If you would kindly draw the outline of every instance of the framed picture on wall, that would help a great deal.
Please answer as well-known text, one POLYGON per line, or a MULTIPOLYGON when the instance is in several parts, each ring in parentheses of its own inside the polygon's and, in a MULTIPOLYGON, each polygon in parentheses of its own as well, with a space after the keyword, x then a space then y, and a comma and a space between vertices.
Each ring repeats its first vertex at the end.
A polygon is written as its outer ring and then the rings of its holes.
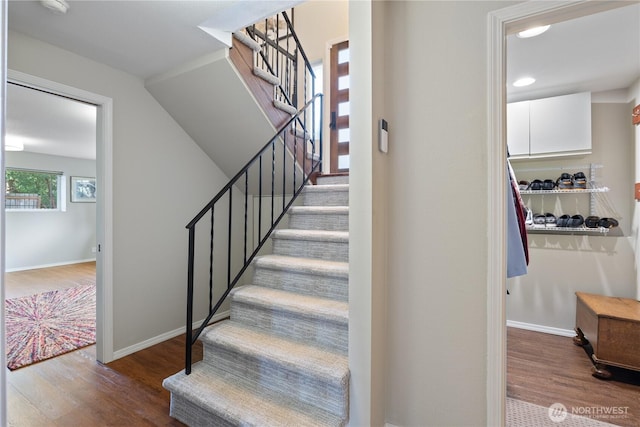
POLYGON ((93 177, 77 177, 71 176, 71 188, 70 192, 71 196, 71 202, 82 203, 96 203, 96 179, 93 177))

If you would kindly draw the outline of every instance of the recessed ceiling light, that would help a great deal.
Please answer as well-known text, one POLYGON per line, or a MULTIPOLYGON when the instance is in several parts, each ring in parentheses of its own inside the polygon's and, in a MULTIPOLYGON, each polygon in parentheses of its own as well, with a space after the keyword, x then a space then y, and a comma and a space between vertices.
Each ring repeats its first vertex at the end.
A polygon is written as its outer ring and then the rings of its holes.
POLYGON ((24 149, 24 144, 21 138, 11 135, 7 134, 5 137, 5 151, 23 151, 24 149))
POLYGON ((515 87, 521 87, 528 86, 532 84, 536 81, 534 78, 530 77, 525 77, 517 80, 513 83, 514 88, 515 87))
POLYGON ((69 8, 69 5, 66 0, 40 0, 40 3, 46 8, 56 13, 61 14, 65 14, 69 8))
POLYGON ((528 38, 537 36, 547 31, 550 27, 550 25, 545 25, 547 26, 540 26, 531 28, 517 33, 517 37, 522 38, 528 38))

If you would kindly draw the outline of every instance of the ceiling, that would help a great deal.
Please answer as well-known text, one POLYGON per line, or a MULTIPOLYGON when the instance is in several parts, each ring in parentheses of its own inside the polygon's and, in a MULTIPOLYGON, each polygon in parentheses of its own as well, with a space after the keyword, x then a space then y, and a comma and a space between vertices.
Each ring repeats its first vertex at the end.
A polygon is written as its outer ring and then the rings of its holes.
POLYGON ((510 35, 507 40, 507 101, 515 101, 567 94, 585 91, 594 92, 614 91, 627 88, 640 77, 640 3, 630 5, 580 18, 555 24, 546 32, 536 37, 525 39, 510 35), (510 85, 517 79, 526 76, 534 77, 537 81, 529 87, 515 88, 510 85))
MULTIPOLYGON (((225 47, 224 43, 209 34, 217 32, 233 31, 302 1, 216 0, 146 1, 69 1, 70 7, 65 15, 55 14, 41 6, 38 1, 14 1, 8 3, 9 29, 47 42, 83 56, 146 79, 166 72, 180 65, 225 47), (215 31, 205 32, 198 26, 205 26, 215 31)), ((535 85, 518 89, 508 86, 508 102, 585 91, 600 92, 626 88, 640 77, 640 4, 632 5, 553 25, 549 31, 533 39, 519 39, 509 35, 507 46, 507 77, 508 83, 523 75, 532 75, 537 79, 535 85)), ((33 140, 46 138, 49 143, 37 145, 27 142, 24 149, 75 157, 88 156, 89 151, 95 154, 95 131, 91 141, 78 135, 81 126, 74 112, 79 107, 71 101, 68 115, 64 117, 65 108, 49 105, 50 100, 33 102, 35 97, 52 95, 29 94, 24 90, 14 90, 8 89, 7 133, 18 133, 33 140), (83 144, 94 145, 91 150, 79 147, 83 144)))

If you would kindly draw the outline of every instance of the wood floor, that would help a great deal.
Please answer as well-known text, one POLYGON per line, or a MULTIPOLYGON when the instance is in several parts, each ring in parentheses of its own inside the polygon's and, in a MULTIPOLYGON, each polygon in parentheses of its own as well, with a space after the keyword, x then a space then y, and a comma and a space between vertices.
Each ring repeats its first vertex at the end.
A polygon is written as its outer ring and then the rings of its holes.
POLYGON ((584 348, 573 345, 572 338, 558 336, 512 328, 508 328, 507 349, 507 396, 547 407, 554 403, 562 403, 568 411, 585 415, 587 410, 592 412, 597 420, 621 426, 640 426, 640 373, 626 370, 610 368, 616 379, 607 381, 597 379, 591 376, 591 361, 584 348), (620 417, 608 419, 604 411, 612 411, 608 408, 624 408, 615 410, 622 413, 620 417))
MULTIPOLYGON (((11 427, 52 426, 58 427, 135 426, 180 426, 184 425, 169 416, 169 392, 162 388, 162 379, 182 369, 184 361, 184 335, 104 365, 95 361, 95 345, 7 373, 8 422, 11 427)), ((194 347, 194 360, 202 360, 202 346, 194 347)))
MULTIPOLYGON (((105 365, 96 362, 95 345, 13 371, 7 371, 8 426, 22 427, 41 426, 182 426, 169 416, 169 394, 161 385, 164 378, 183 369, 184 347, 184 336, 180 336, 105 365)), ((570 411, 602 411, 608 408, 624 408, 624 417, 613 419, 596 418, 620 426, 640 426, 640 373, 611 369, 617 379, 605 382, 591 376, 591 362, 584 349, 574 345, 571 338, 557 336, 512 328, 508 328, 507 351, 507 396, 547 407, 554 403, 562 403, 570 411)), ((95 277, 95 263, 89 263, 78 270, 79 274, 73 278, 67 276, 69 269, 56 267, 52 272, 38 271, 9 273, 5 276, 7 297, 11 297, 50 290, 51 286, 67 287, 82 278, 95 277), (48 286, 42 284, 42 274, 55 278, 48 286)), ((194 347, 194 361, 202 360, 202 345, 194 347)))
POLYGON ((8 299, 76 286, 80 283, 91 280, 95 282, 96 270, 96 262, 87 262, 61 266, 5 273, 5 298, 8 299))

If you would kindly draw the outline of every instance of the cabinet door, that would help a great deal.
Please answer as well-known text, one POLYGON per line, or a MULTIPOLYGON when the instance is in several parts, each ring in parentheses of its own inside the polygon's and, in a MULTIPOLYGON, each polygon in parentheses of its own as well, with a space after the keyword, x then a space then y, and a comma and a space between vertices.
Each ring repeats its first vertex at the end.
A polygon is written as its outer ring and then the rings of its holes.
POLYGON ((529 138, 529 107, 530 101, 524 101, 507 104, 507 143, 510 156, 528 156, 530 151, 529 138))
POLYGON ((530 102, 530 151, 531 155, 541 154, 562 153, 570 154, 587 153, 591 152, 591 96, 589 92, 535 100, 530 102))

